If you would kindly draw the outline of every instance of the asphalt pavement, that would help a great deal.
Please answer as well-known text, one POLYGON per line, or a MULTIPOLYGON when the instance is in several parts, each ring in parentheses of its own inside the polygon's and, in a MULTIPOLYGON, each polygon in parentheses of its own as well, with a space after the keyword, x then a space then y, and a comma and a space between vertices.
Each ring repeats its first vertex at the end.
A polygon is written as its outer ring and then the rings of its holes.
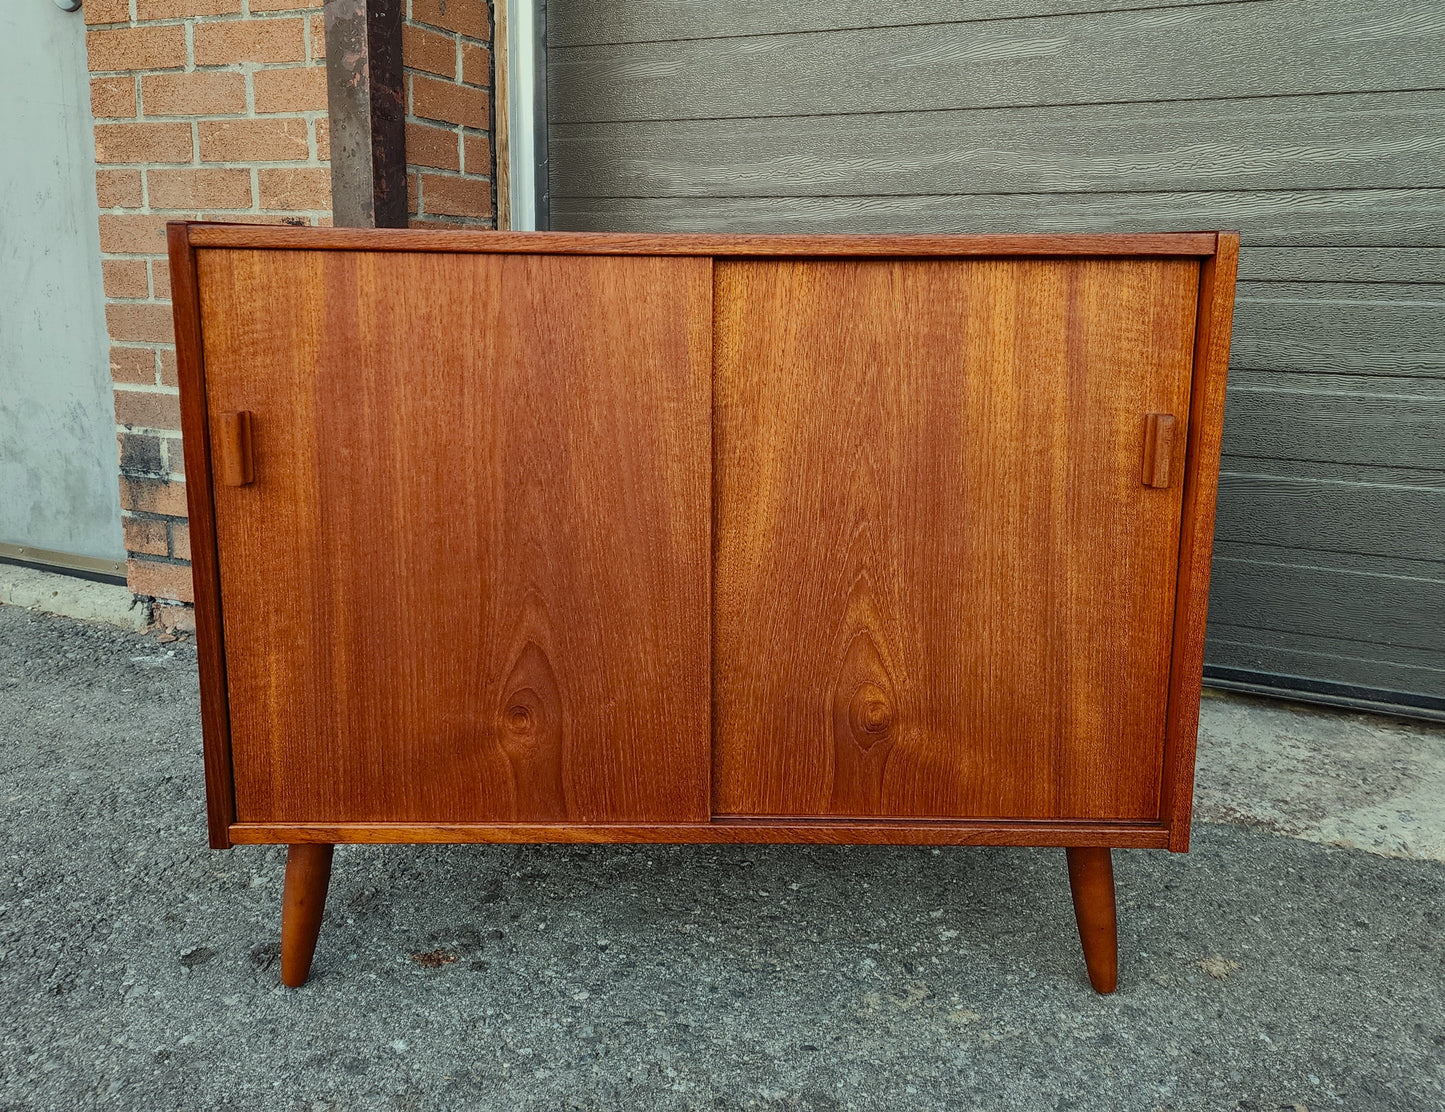
MULTIPOLYGON (((194 644, 0 606, 0 843, 8 866, 0 900, 0 1109, 515 1110, 1193 1110, 1445 1109, 1445 864, 1390 843, 1369 850, 1330 844, 1328 816, 1260 818, 1208 777, 1246 758, 1213 749, 1201 760, 1201 799, 1228 823, 1198 822, 1192 853, 1117 852, 1122 985, 1107 999, 1089 990, 1073 926, 1062 850, 867 847, 341 847, 311 982, 298 992, 279 987, 277 934, 284 849, 206 849, 194 644)), ((1232 722, 1251 701, 1230 699, 1213 720, 1232 722)), ((1344 717, 1309 711, 1325 739, 1344 717)), ((1427 746, 1445 742, 1442 731, 1420 727, 1427 746)))

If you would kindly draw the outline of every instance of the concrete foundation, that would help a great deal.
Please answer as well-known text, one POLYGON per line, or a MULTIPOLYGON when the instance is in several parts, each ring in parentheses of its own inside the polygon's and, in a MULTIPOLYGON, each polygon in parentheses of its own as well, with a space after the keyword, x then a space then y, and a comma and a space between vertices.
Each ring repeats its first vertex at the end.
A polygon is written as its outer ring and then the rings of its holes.
POLYGON ((125 585, 92 581, 74 576, 47 572, 17 565, 0 563, 0 604, 25 608, 85 621, 100 622, 130 630, 143 630, 149 622, 149 606, 137 601, 125 585))

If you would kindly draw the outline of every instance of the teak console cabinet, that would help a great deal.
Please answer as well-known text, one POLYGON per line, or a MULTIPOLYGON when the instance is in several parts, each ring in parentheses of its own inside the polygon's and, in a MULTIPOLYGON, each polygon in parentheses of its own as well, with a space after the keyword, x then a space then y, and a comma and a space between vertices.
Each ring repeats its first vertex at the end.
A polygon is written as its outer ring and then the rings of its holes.
POLYGON ((1215 498, 1238 238, 1226 233, 1048 236, 659 236, 300 229, 191 223, 169 226, 194 571, 211 844, 289 843, 283 914, 283 980, 301 984, 314 952, 335 842, 783 842, 1064 846, 1090 980, 1110 992, 1117 968, 1110 846, 1187 849, 1215 498))

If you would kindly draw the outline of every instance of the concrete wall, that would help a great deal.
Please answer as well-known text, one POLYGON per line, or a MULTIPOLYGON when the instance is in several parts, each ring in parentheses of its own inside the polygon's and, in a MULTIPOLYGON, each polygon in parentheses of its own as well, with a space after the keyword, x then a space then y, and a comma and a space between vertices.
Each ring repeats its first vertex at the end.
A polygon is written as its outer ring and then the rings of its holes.
POLYGON ((8 0, 0 6, 0 102, 6 106, 0 126, 0 541, 113 560, 123 556, 112 403, 101 281, 84 24, 79 13, 65 13, 41 0, 8 0))

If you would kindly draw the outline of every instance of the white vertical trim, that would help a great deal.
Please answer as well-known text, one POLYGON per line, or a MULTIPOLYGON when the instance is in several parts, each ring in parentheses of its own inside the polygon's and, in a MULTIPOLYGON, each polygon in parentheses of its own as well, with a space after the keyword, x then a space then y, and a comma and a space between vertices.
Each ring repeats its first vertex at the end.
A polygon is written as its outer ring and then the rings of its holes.
POLYGON ((537 226, 537 206, 536 93, 538 80, 536 42, 536 0, 508 0, 506 32, 507 36, 508 148, 510 227, 516 230, 535 230, 537 226))

